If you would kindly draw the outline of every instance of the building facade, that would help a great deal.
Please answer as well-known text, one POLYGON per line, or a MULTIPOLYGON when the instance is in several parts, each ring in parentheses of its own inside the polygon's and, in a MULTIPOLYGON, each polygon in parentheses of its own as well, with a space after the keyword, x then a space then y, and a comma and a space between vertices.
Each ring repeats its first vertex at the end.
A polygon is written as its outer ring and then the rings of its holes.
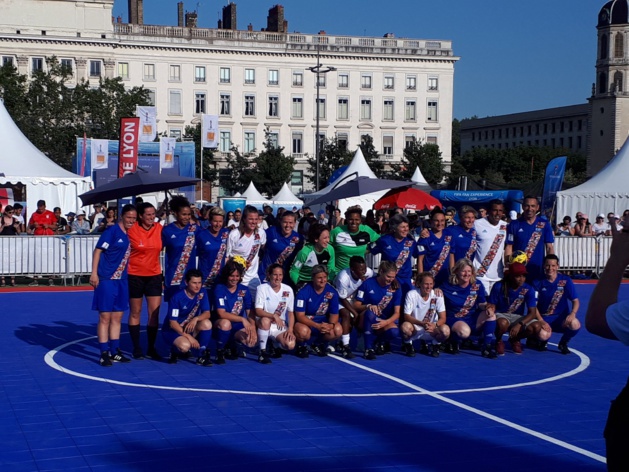
POLYGON ((584 104, 493 117, 462 120, 460 132, 462 153, 478 147, 498 149, 507 149, 519 146, 549 147, 569 149, 574 152, 578 152, 585 155, 587 151, 587 141, 590 105, 584 104))
POLYGON ((407 141, 418 139, 439 144, 445 165, 451 162, 451 133, 454 65, 458 59, 454 54, 451 41, 399 39, 389 34, 381 38, 288 33, 283 7, 270 9, 266 28, 260 31, 236 29, 235 4, 230 4, 217 29, 196 28, 196 14, 183 16, 183 3, 178 4, 178 26, 143 25, 141 0, 130 0, 129 10, 136 22, 128 23, 112 19, 113 0, 4 0, 0 5, 0 56, 3 62, 12 62, 24 75, 46 67, 45 58, 53 55, 74 70, 74 81, 120 76, 128 86, 143 86, 149 89, 158 113, 158 130, 180 138, 186 126, 197 123, 203 113, 219 115, 219 166, 224 167, 224 159, 233 143, 246 155, 261 150, 267 129, 276 143, 297 158, 297 163, 292 182, 293 191, 310 190, 303 174, 307 171, 306 156, 315 154, 317 105, 319 109, 319 137, 336 138, 353 150, 359 145, 361 135, 370 134, 383 162, 390 163, 400 161, 407 141), (317 104, 317 76, 308 69, 317 65, 318 58, 323 66, 335 68, 332 72, 319 75, 319 100, 317 104))

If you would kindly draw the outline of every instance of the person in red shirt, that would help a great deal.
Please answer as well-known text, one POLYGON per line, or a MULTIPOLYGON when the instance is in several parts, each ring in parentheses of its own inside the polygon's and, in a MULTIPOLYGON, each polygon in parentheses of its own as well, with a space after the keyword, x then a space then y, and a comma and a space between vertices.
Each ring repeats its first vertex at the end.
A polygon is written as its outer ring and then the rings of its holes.
POLYGON ((54 232, 57 227, 57 219, 53 212, 46 210, 46 202, 40 199, 37 203, 37 211, 33 213, 29 221, 28 226, 34 235, 54 235, 54 232))

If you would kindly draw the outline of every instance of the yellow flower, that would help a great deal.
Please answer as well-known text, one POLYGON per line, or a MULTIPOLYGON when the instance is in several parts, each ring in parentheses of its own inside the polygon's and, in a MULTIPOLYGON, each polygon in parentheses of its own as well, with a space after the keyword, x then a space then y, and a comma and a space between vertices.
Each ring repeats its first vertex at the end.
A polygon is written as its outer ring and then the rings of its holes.
POLYGON ((241 256, 234 256, 232 259, 234 262, 246 268, 247 263, 246 262, 245 258, 241 256))

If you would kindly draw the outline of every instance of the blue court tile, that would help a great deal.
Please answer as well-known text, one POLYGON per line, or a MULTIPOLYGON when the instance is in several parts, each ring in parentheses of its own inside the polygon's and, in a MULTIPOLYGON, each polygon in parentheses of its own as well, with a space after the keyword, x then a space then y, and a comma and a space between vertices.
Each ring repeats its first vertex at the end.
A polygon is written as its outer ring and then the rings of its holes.
POLYGON ((65 458, 54 459, 56 458, 48 459, 42 459, 38 460, 38 465, 40 472, 47 471, 63 471, 65 472, 70 471, 74 472, 82 470, 89 470, 88 464, 83 457, 63 457, 65 458))
POLYGON ((61 447, 54 447, 42 449, 31 449, 32 454, 35 460, 46 460, 53 459, 74 458, 81 456, 80 450, 74 445, 69 446, 61 447))
POLYGON ((37 462, 31 459, 25 459, 24 461, 20 460, 15 462, 0 460, 0 469, 13 472, 32 472, 38 470, 37 462))

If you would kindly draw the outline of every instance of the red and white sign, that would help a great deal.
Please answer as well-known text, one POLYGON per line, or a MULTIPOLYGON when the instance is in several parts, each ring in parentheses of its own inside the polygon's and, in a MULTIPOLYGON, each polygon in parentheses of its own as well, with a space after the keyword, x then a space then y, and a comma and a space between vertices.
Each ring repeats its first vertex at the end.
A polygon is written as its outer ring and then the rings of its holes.
POLYGON ((138 164, 138 150, 140 131, 140 118, 134 117, 121 119, 119 149, 119 161, 118 176, 119 178, 125 175, 136 171, 138 164))

